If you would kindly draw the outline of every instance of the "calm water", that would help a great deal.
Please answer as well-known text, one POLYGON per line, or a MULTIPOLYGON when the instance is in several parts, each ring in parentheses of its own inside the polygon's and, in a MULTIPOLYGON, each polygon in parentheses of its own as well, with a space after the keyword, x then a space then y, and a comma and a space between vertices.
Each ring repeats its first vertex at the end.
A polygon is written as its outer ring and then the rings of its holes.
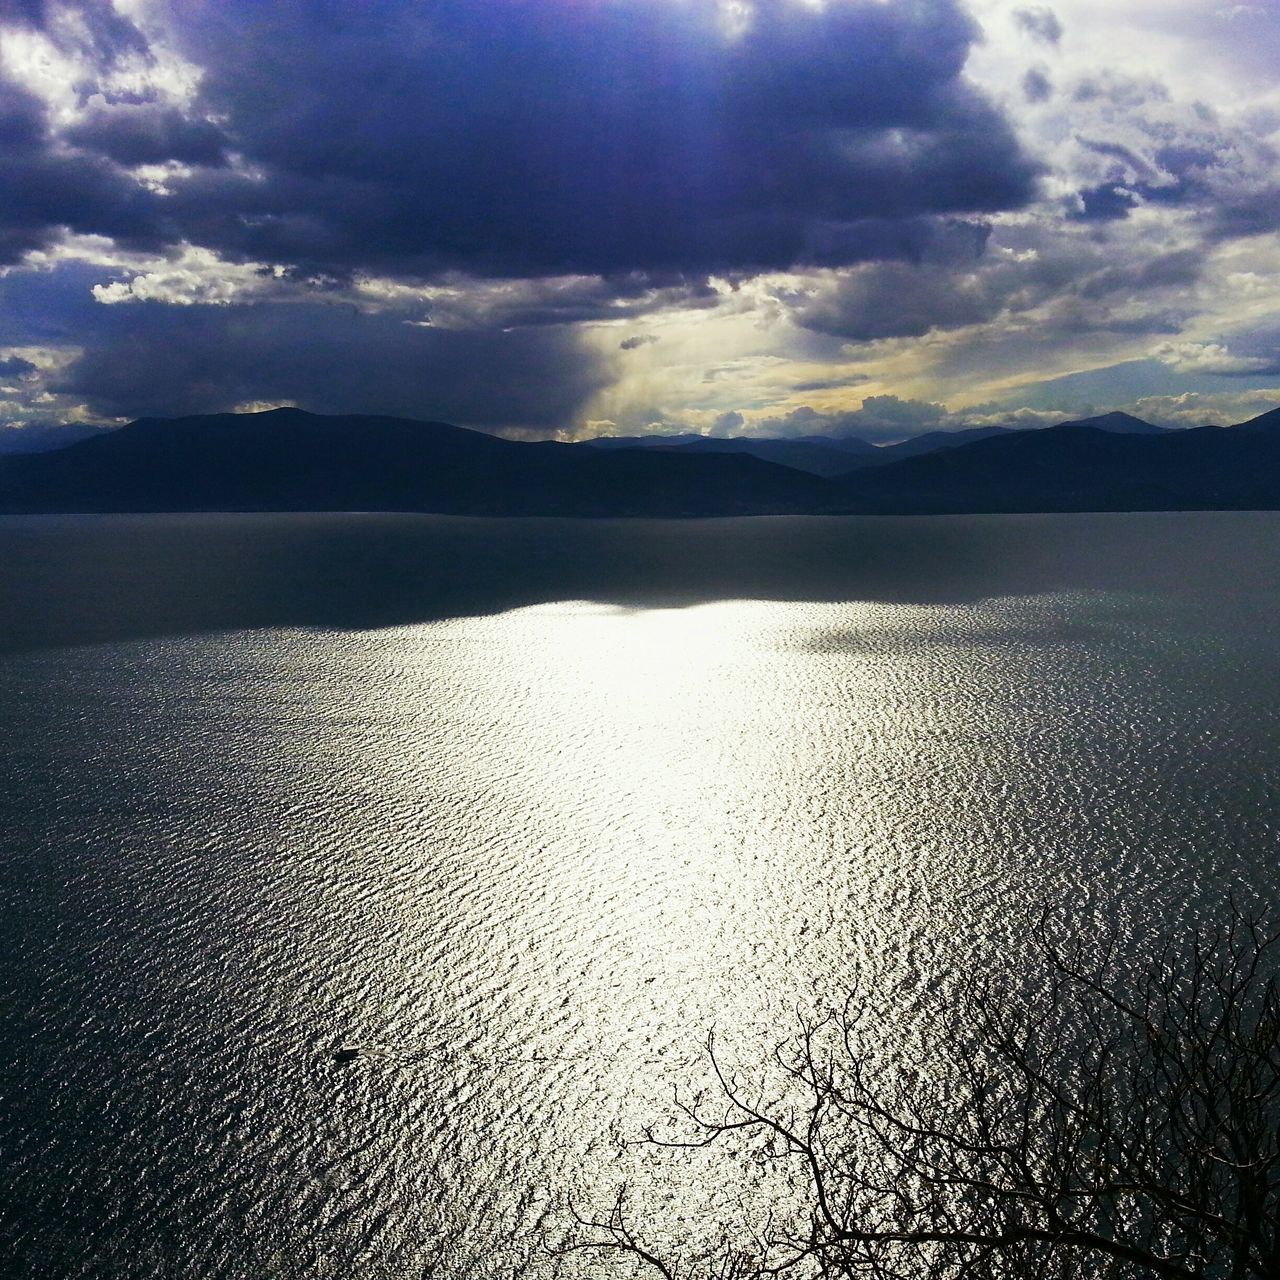
MULTIPOLYGON (((835 999, 856 976, 900 1010, 882 1029, 887 1044, 910 1039, 914 990, 943 990, 973 966, 1017 967, 1029 921, 1047 901, 1088 931, 1111 924, 1133 939, 1221 905, 1225 892, 1267 901, 1280 885, 1280 515, 1218 514, 658 523, 472 521, 374 516, 89 518, 0 521, 0 797, 6 820, 0 900, 0 1269, 6 1277, 494 1277, 551 1272, 533 1230, 559 1194, 603 1201, 637 1161, 613 1143, 669 1113, 672 1084, 705 1079, 704 1034, 714 1024, 735 1062, 758 1061, 797 1009, 835 999), (363 1047, 354 1063, 332 1060, 344 1043, 363 1047)), ((646 1172, 652 1194, 679 1206, 699 1172, 646 1172)), ((563 1274, 608 1275, 599 1262, 563 1274)))

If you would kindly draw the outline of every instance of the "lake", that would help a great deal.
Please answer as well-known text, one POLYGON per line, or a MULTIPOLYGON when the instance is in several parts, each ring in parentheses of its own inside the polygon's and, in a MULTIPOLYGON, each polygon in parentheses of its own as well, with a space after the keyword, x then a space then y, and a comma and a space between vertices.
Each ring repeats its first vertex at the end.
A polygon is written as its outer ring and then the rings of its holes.
MULTIPOLYGON (((917 997, 976 969, 1018 971, 1040 910, 1138 949, 1173 924, 1273 899, 1280 882, 1280 513, 781 519, 691 522, 476 520, 373 515, 6 518, 0 521, 0 802, 4 807, 0 993, 0 1255, 19 1278, 496 1277, 555 1273, 537 1234, 560 1197, 602 1206, 635 1170, 670 1215, 706 1195, 705 1170, 651 1164, 616 1143, 670 1113, 673 1086, 705 1083, 707 1030, 746 1071, 807 1011, 837 1001, 855 979, 900 1013, 883 1021, 886 1045, 908 1044, 917 997)), ((609 1274, 585 1259, 558 1268, 563 1275, 609 1274)))

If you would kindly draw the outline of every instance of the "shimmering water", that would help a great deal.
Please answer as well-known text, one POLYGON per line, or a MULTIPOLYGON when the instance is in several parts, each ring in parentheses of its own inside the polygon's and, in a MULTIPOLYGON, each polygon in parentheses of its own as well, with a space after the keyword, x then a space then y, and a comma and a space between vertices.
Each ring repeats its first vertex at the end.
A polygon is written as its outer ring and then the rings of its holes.
MULTIPOLYGON (((1239 514, 642 523, 497 522, 354 516, 0 521, 0 800, 4 807, 0 996, 0 1270, 15 1277, 493 1277, 550 1272, 534 1227, 565 1190, 606 1201, 628 1164, 612 1141, 669 1112, 671 1085, 703 1078, 705 1032, 714 1025, 740 1062, 762 1055, 795 1009, 837 997, 855 975, 887 996, 923 975, 941 989, 972 966, 1015 965, 1029 921, 1046 901, 1088 930, 1114 925, 1135 936, 1239 895, 1274 897, 1280 812, 1280 516, 1239 514)), ((577 1262, 565 1274, 606 1274, 601 1263, 577 1262)))

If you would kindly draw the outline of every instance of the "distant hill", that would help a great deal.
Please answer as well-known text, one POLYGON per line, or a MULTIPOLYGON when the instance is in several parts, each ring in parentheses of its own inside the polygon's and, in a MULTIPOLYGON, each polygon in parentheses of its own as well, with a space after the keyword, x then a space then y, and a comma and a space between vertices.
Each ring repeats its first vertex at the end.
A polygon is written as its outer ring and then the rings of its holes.
POLYGON ((695 432, 665 434, 649 434, 626 436, 603 436, 589 438, 576 442, 600 449, 671 448, 700 441, 709 438, 695 432))
MULTIPOLYGON (((981 440, 1012 437, 1026 432, 1016 428, 997 426, 984 426, 948 431, 928 432, 876 450, 877 456, 870 460, 872 464, 881 466, 946 449, 955 449, 981 440)), ((1167 430, 1123 412, 1113 412, 1060 424, 1071 427, 1088 427, 1115 434, 1163 435, 1167 430)), ((861 460, 855 465, 865 465, 861 460)))
POLYGON ((997 428, 940 434, 890 447, 861 446, 886 462, 854 468, 863 451, 809 440, 767 441, 702 438, 654 446, 518 442, 445 424, 372 416, 319 416, 291 408, 260 413, 143 420, 48 452, 0 458, 0 512, 294 511, 410 511, 488 515, 630 516, 721 516, 750 514, 927 513, 1280 508, 1280 408, 1230 428, 1162 430, 1123 414, 1045 428, 1021 431, 997 428), (838 471, 816 476, 811 469, 838 466, 838 471))
POLYGON ((1055 428, 1014 433, 908 459, 877 469, 851 472, 843 481, 854 508, 860 511, 923 513, 1217 509, 1273 509, 1280 506, 1280 430, 1211 427, 1150 433, 1110 431, 1088 426, 1066 424, 1055 428))
POLYGON ((79 440, 108 433, 112 428, 82 423, 38 423, 0 429, 0 456, 43 452, 64 447, 79 440))
POLYGON ((1280 433, 1280 407, 1237 425, 1234 430, 1246 432, 1261 432, 1280 433))
POLYGON ((640 448, 691 453, 746 454, 762 460, 825 477, 841 475, 863 458, 874 460, 880 451, 876 446, 855 438, 842 438, 838 443, 832 439, 811 437, 802 438, 714 437, 685 433, 684 434, 630 437, 601 437, 582 442, 596 448, 612 450, 640 448))
MULTIPOLYGON (((691 433, 613 437, 599 437, 582 442, 595 448, 612 449, 645 448, 695 452, 746 453, 765 460, 826 477, 836 477, 855 469, 884 466, 906 459, 946 449, 954 449, 980 440, 1019 434, 1018 429, 998 426, 981 426, 954 430, 926 432, 891 445, 875 445, 855 435, 787 437, 712 437, 691 433)), ((1120 411, 1063 424, 1070 426, 1087 426, 1118 434, 1164 434, 1167 430, 1120 411)))
POLYGON ((908 458, 947 449, 953 449, 976 441, 1015 433, 1013 429, 995 426, 988 426, 924 433, 892 445, 881 446, 875 450, 875 456, 870 461, 870 465, 885 465, 908 458))
POLYGON ((1088 427, 1116 434, 1151 435, 1159 435, 1167 433, 1170 429, 1150 423, 1124 412, 1118 411, 1066 422, 1058 425, 1069 427, 1088 427))
POLYGON ((848 434, 838 434, 834 435, 811 435, 786 438, 799 442, 817 444, 827 448, 832 448, 858 456, 865 455, 868 451, 879 452, 881 447, 873 444, 860 436, 848 434))
POLYGON ((0 458, 0 512, 64 512, 386 510, 509 515, 720 515, 827 510, 841 497, 837 485, 745 454, 711 455, 634 449, 607 452, 548 442, 517 442, 445 424, 368 416, 320 416, 293 408, 257 413, 140 420, 119 429, 46 453, 0 458))

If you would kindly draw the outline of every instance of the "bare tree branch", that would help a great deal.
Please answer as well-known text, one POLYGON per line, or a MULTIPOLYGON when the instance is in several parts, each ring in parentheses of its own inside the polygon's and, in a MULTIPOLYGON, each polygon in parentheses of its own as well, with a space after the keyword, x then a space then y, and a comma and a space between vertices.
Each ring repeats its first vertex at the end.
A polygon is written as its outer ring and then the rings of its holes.
MULTIPOLYGON (((969 982, 941 1028, 937 1062, 889 1064, 863 1050, 862 1004, 851 996, 838 1016, 807 1022, 773 1058, 787 1089, 777 1100, 754 1095, 726 1069, 710 1036, 706 1051, 722 1102, 717 1113, 676 1099, 676 1114, 688 1132, 671 1138, 646 1131, 644 1145, 658 1149, 710 1148, 730 1137, 754 1141, 759 1158, 794 1164, 807 1189, 803 1207, 788 1224, 770 1218, 741 1245, 722 1233, 719 1247, 696 1258, 708 1277, 804 1276, 880 1280, 1122 1280, 1249 1280, 1280 1276, 1280 935, 1263 920, 1245 917, 1232 903, 1227 926, 1193 931, 1181 946, 1169 945, 1127 983, 1117 982, 1114 939, 1088 947, 1079 936, 1057 941, 1046 913, 1034 933, 1045 966, 1039 990, 1020 1003, 980 977, 969 982)), ((583 1234, 565 1249, 617 1251, 672 1280, 684 1271, 655 1246, 643 1244, 627 1219, 625 1185, 607 1216, 575 1219, 583 1234)))

